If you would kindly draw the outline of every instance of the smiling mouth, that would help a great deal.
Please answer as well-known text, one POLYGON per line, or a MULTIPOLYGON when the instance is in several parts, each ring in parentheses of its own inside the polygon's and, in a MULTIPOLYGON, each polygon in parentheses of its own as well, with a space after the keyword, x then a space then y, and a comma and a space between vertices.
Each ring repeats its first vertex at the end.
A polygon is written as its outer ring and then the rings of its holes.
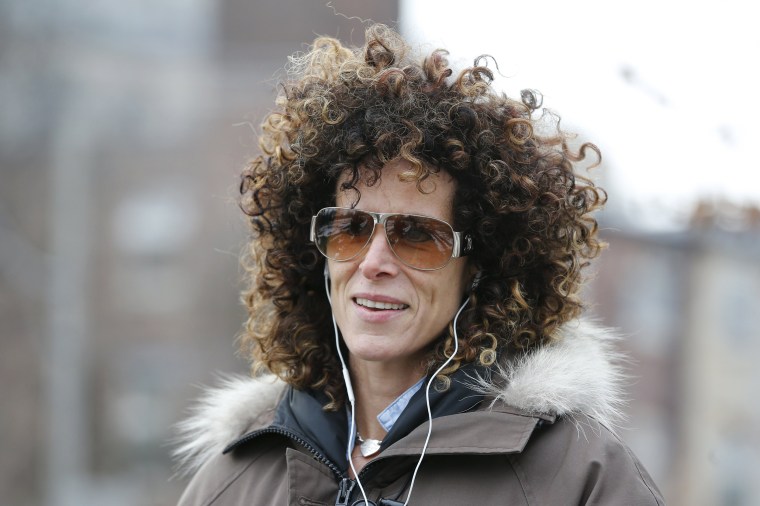
POLYGON ((367 308, 375 310, 401 310, 405 309, 410 306, 404 304, 399 304, 386 302, 374 301, 369 299, 363 298, 354 298, 354 302, 358 305, 367 308))

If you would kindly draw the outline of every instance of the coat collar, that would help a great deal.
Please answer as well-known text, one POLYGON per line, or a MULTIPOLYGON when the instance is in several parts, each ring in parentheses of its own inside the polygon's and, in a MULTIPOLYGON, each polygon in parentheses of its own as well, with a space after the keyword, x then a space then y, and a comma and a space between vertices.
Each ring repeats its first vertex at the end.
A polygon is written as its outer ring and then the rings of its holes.
MULTIPOLYGON (((493 412, 510 412, 510 427, 501 428, 504 444, 516 451, 520 450, 538 418, 590 416, 611 429, 622 416, 622 384, 625 378, 620 365, 622 358, 614 349, 616 337, 612 332, 586 321, 577 321, 563 327, 552 343, 508 359, 494 368, 491 374, 470 374, 468 388, 490 399, 489 407, 493 412)), ((270 425, 285 388, 285 383, 271 376, 254 378, 231 377, 223 379, 220 387, 206 390, 188 419, 178 425, 177 447, 173 452, 181 473, 193 473, 209 458, 221 452, 230 443, 248 431, 270 425)), ((429 453, 437 452, 436 436, 450 423, 458 422, 454 417, 471 415, 453 415, 437 420, 429 453)), ((486 411, 474 414, 485 423, 494 423, 486 411)), ((426 423, 411 432, 410 437, 426 433, 426 423)), ((412 448, 412 441, 405 437, 405 447, 412 448)), ((388 448, 387 453, 403 450, 388 448)), ((456 423, 451 430, 456 431, 456 423)))
POLYGON ((552 343, 511 358, 495 367, 493 379, 481 375, 473 379, 473 389, 494 398, 492 403, 513 406, 526 413, 537 415, 546 414, 575 418, 581 415, 593 418, 612 431, 624 417, 623 411, 625 404, 623 393, 626 376, 622 365, 626 360, 623 354, 614 348, 619 336, 611 330, 597 325, 587 320, 577 320, 562 327, 552 343))
MULTIPOLYGON (((504 454, 522 452, 537 424, 540 419, 553 421, 554 417, 549 416, 539 417, 525 414, 499 406, 494 408, 434 418, 430 441, 426 450, 427 455, 443 454, 447 455, 462 454, 504 454), (477 427, 477 430, 462 430, 466 426, 477 427)), ((428 424, 427 420, 401 441, 385 450, 379 457, 418 456, 427 436, 428 424)))

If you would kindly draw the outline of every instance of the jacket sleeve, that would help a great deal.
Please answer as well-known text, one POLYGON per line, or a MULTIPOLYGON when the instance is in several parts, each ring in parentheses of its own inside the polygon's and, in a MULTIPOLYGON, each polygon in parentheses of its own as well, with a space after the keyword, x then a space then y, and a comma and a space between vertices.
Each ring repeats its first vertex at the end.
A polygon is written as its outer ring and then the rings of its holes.
POLYGON ((663 497, 647 471, 629 448, 611 431, 594 420, 587 418, 574 419, 560 418, 555 423, 538 429, 522 453, 513 459, 513 466, 523 486, 528 504, 618 505, 635 506, 664 506, 663 497))

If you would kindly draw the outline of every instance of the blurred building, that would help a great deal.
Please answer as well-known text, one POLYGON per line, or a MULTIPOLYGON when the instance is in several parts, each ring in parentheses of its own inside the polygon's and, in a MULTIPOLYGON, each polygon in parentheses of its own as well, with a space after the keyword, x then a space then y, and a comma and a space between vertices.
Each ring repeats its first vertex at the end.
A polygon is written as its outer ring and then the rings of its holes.
POLYGON ((760 492, 760 410, 754 396, 760 385, 760 372, 755 363, 760 354, 760 222, 757 208, 703 203, 698 206, 687 229, 676 233, 637 233, 634 223, 603 221, 603 234, 611 246, 597 266, 598 274, 589 291, 596 312, 606 324, 619 327, 626 337, 622 344, 633 358, 629 429, 622 433, 663 489, 669 504, 697 506, 719 505, 732 506, 757 504, 760 492))
POLYGON ((238 303, 240 274, 237 258, 247 233, 234 200, 238 174, 247 157, 255 151, 258 121, 273 102, 277 78, 290 54, 302 50, 319 33, 362 44, 364 27, 358 17, 392 24, 397 16, 396 2, 281 0, 204 0, 145 2, 54 0, 0 2, 0 334, 2 338, 0 416, 0 489, 4 505, 129 505, 174 504, 185 482, 173 480, 168 452, 172 424, 179 420, 200 383, 213 383, 215 372, 246 372, 247 364, 235 356, 235 338, 246 316, 238 303))

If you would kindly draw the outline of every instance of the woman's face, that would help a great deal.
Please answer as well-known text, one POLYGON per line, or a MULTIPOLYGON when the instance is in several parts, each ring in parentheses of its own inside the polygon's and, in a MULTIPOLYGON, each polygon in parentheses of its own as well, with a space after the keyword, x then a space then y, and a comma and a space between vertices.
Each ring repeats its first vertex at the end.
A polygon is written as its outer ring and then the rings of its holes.
MULTIPOLYGON (((383 362, 416 370, 423 371, 422 360, 430 343, 445 330, 460 305, 468 276, 466 258, 454 258, 442 269, 431 271, 421 271, 403 264, 390 249, 382 227, 378 224, 370 243, 357 258, 344 262, 328 261, 330 275, 333 312, 353 361, 383 362), (393 305, 388 309, 379 309, 373 306, 381 302, 393 305)), ((425 180, 423 186, 427 193, 419 193, 414 182, 400 182, 398 175, 411 167, 406 160, 397 160, 383 167, 382 179, 372 186, 357 183, 361 196, 356 209, 385 213, 394 212, 429 216, 452 223, 455 182, 448 174, 441 172, 425 180)), ((350 207, 355 193, 338 191, 336 206, 350 207)))

